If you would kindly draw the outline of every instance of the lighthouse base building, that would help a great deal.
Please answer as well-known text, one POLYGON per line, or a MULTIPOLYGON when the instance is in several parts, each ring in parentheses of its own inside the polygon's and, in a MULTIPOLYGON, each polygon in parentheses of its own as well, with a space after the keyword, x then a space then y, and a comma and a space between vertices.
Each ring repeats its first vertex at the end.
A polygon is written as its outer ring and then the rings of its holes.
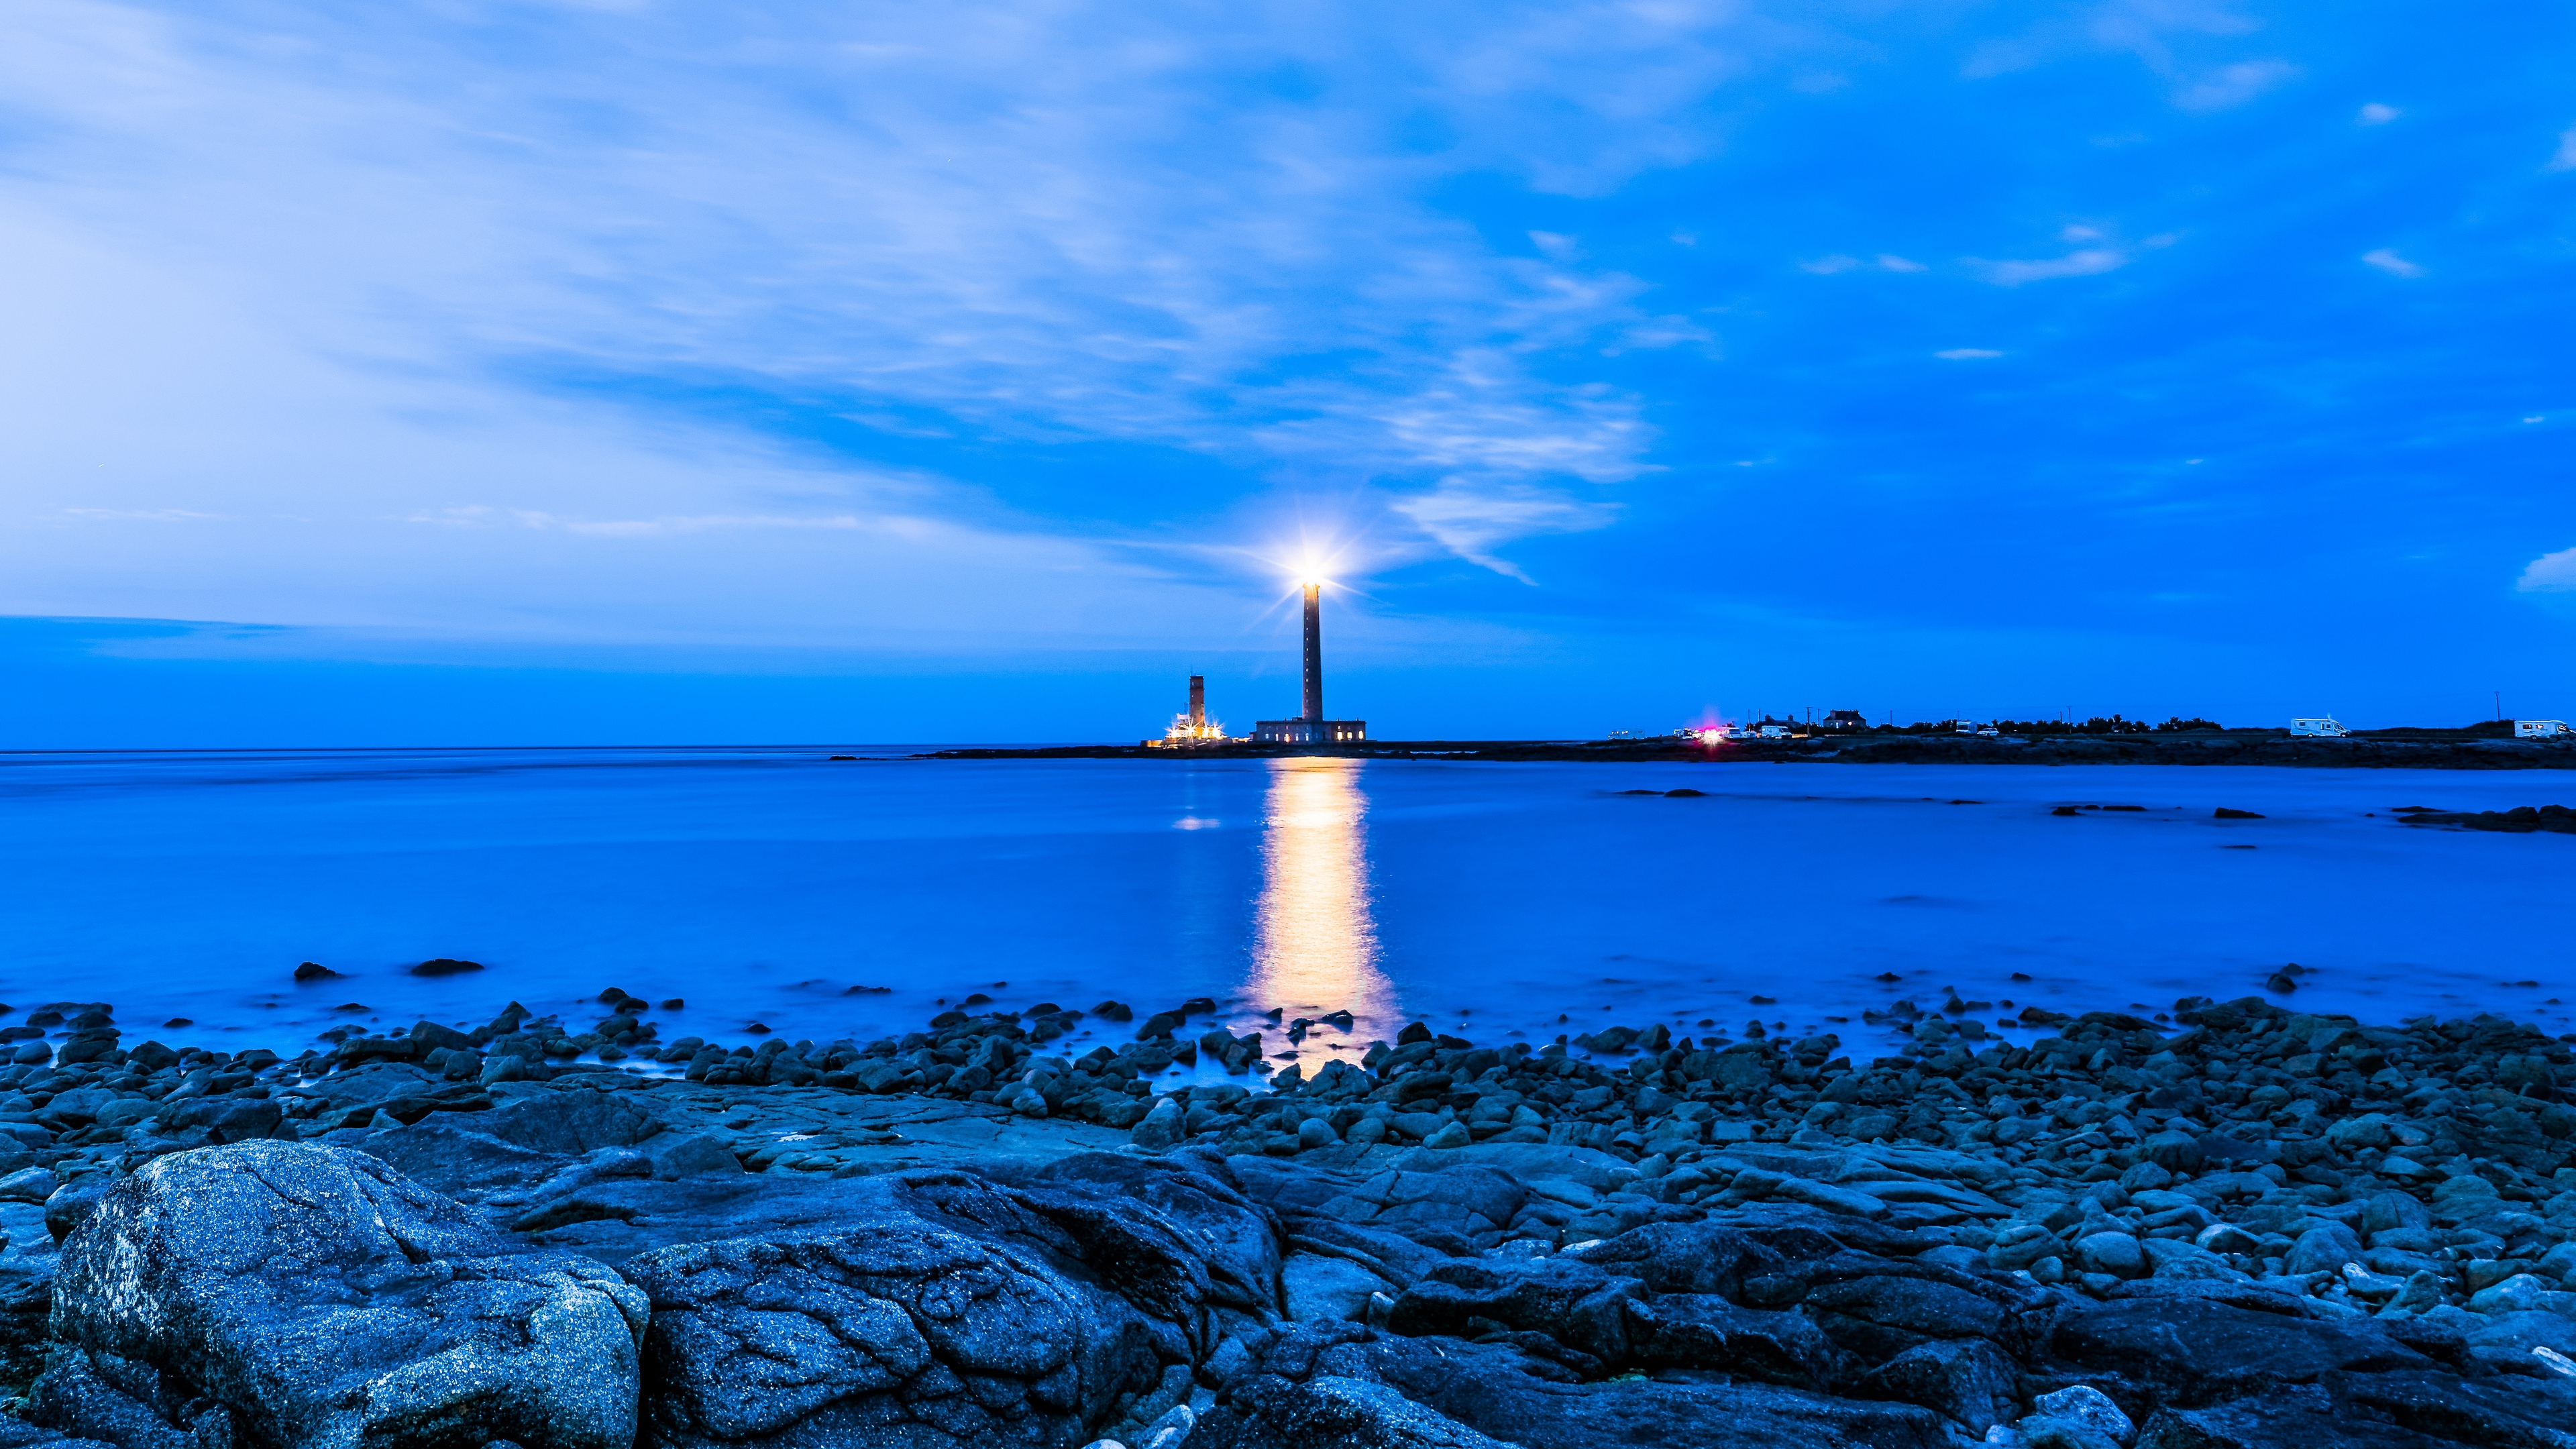
POLYGON ((1255 743, 1306 745, 1360 742, 1366 738, 1366 721, 1356 720, 1299 719, 1258 721, 1253 736, 1255 743))

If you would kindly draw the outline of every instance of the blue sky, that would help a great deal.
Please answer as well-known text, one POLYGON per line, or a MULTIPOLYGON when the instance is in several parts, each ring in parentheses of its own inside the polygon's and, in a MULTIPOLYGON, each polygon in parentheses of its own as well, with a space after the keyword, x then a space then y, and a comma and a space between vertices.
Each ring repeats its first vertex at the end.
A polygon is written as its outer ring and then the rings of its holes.
POLYGON ((2461 721, 2489 710, 2576 716, 2575 23, 2564 7, 1892 4, 1212 5, 104 4, 23 0, 0 63, 0 557, 0 746, 1119 737, 1155 730, 1193 670, 1236 723, 1294 707, 1292 561, 1311 548, 1334 558, 1332 706, 1394 736, 1585 733, 1812 705, 1906 715, 2200 712, 2247 723, 2324 709, 2361 723, 2461 721))

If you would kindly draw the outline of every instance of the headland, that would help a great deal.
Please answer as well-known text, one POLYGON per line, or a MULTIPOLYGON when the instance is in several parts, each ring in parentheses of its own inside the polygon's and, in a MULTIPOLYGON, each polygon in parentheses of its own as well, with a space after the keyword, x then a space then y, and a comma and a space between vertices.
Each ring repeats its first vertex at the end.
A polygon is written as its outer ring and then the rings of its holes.
POLYGON ((1129 759, 1192 760, 1330 756, 1366 759, 1702 763, 1830 762, 1844 764, 2270 766, 2276 767, 2489 770, 2576 769, 2576 741, 2499 738, 2467 731, 2390 730, 2327 738, 2292 736, 2287 731, 2249 729, 2200 732, 2038 735, 2000 737, 1869 731, 1781 740, 1727 738, 1712 745, 1675 737, 1592 740, 1412 741, 1374 740, 1332 745, 1288 745, 1247 742, 1205 743, 1179 749, 1138 745, 1085 745, 941 750, 920 757, 938 759, 1129 759))

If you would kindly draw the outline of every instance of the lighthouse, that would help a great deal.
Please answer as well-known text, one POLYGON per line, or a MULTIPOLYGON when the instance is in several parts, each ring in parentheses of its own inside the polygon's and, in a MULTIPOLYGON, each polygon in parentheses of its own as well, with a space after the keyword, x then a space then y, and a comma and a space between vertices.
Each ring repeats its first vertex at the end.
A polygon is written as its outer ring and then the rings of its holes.
POLYGON ((1364 720, 1329 720, 1324 716, 1322 639, 1320 601, 1321 579, 1309 578, 1302 581, 1303 637, 1301 712, 1296 719, 1259 721, 1253 735, 1256 743, 1313 745, 1362 742, 1367 736, 1364 720))

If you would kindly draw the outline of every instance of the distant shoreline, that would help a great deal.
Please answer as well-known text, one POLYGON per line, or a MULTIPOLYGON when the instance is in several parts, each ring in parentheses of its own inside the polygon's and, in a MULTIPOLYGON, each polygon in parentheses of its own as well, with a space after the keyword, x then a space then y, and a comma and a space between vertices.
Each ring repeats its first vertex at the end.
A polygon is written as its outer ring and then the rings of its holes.
POLYGON ((1117 745, 955 749, 926 752, 914 758, 953 760, 1101 759, 1207 760, 1297 757, 1630 763, 1776 763, 2044 765, 2158 765, 2489 770, 2576 769, 2576 742, 2426 736, 2430 730, 2397 737, 2361 735, 2339 738, 2294 737, 2273 730, 2112 736, 2086 735, 1990 738, 1925 735, 1859 734, 1784 741, 1727 741, 1712 747, 1674 739, 1582 741, 1374 741, 1342 746, 1293 746, 1244 743, 1175 748, 1117 745))

